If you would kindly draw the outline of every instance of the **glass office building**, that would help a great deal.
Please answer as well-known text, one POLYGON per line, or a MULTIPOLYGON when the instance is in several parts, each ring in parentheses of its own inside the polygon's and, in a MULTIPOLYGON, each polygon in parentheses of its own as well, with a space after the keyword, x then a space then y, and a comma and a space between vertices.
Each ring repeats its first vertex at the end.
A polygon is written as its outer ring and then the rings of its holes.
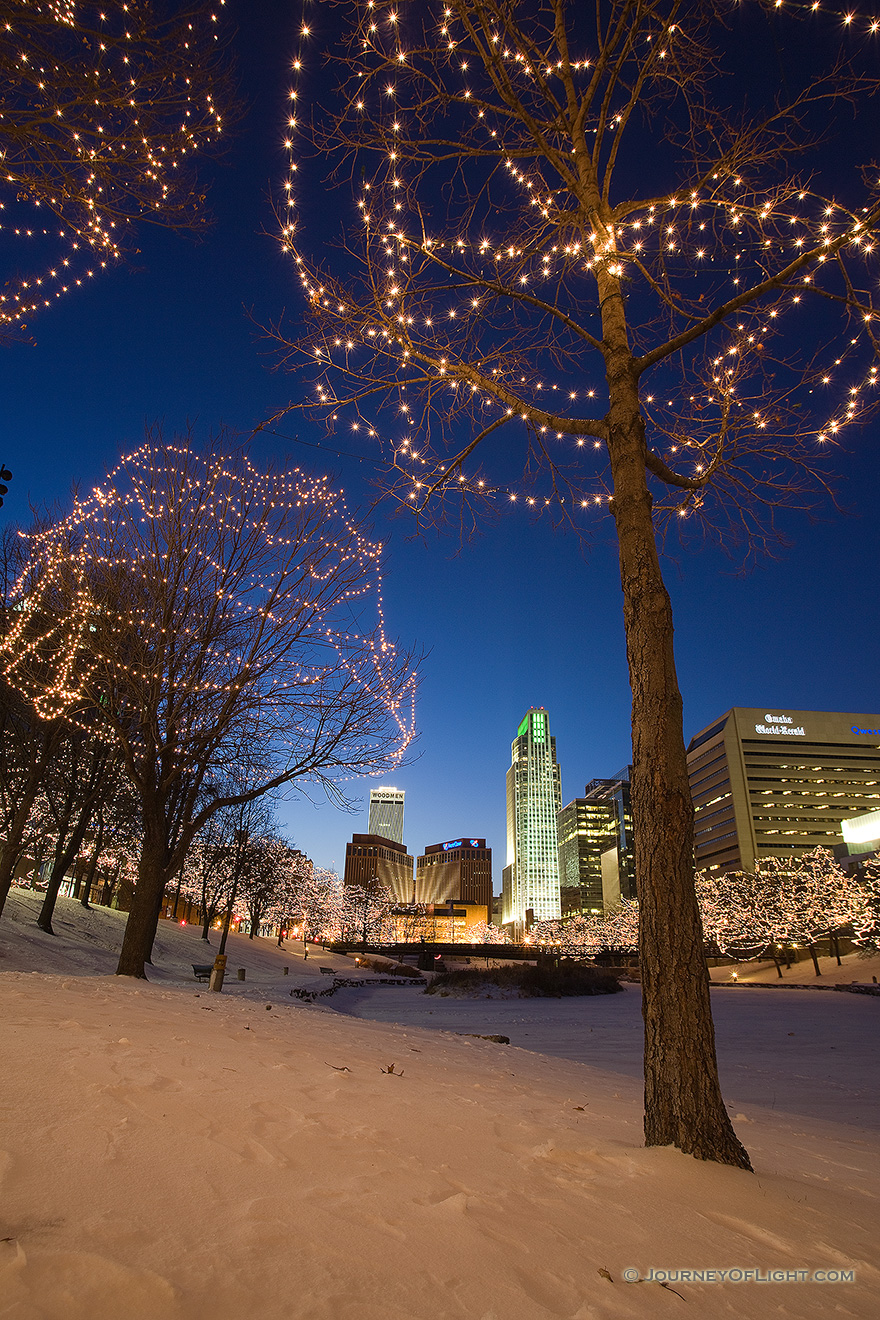
POLYGON ((561 808, 561 773, 556 758, 555 738, 550 735, 548 714, 545 708, 531 708, 522 720, 511 748, 511 766, 507 773, 507 864, 503 873, 503 922, 514 926, 519 933, 524 930, 528 912, 537 920, 558 919, 561 915, 557 823, 557 815, 561 808))
POLYGON ((557 820, 562 918, 606 912, 616 907, 622 898, 636 897, 630 795, 630 767, 626 766, 610 778, 592 780, 586 785, 584 797, 576 799, 561 809, 557 820))

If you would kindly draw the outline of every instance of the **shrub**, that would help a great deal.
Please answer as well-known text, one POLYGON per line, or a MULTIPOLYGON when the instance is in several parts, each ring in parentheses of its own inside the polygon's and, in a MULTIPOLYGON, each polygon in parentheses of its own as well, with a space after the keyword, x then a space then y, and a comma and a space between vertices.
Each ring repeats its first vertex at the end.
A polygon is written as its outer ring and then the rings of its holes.
POLYGON ((377 957, 370 957, 359 955, 357 960, 359 965, 380 973, 402 977, 422 979, 419 971, 406 964, 399 964, 377 957))
POLYGON ((476 993, 491 987, 518 991, 520 997, 560 997, 615 993, 622 989, 618 976, 594 965, 566 963, 558 966, 534 966, 526 964, 487 969, 468 969, 442 973, 436 976, 425 993, 446 995, 451 992, 476 993))

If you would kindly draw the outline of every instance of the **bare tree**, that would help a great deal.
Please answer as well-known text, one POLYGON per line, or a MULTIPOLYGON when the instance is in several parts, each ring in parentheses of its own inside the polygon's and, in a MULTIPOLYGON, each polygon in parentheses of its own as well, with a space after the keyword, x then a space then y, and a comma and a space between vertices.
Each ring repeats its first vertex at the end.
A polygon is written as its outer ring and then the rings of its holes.
MULTIPOLYGON (((103 828, 99 819, 101 805, 110 800, 121 769, 120 757, 115 747, 105 739, 78 729, 68 729, 44 775, 42 787, 55 844, 53 861, 45 898, 36 922, 47 934, 54 934, 52 919, 59 891, 68 869, 79 855, 90 829, 96 837, 92 839, 95 867, 103 838, 103 828)), ((90 887, 86 884, 86 902, 90 887)))
MULTIPOLYGON (((871 264, 880 215, 875 167, 849 173, 822 186, 817 141, 877 87, 877 78, 847 61, 854 30, 826 15, 821 47, 790 63, 778 101, 760 78, 734 80, 765 20, 761 10, 673 0, 600 0, 593 8, 564 0, 448 0, 442 5, 360 9, 338 47, 339 86, 325 113, 296 111, 289 134, 292 158, 282 243, 295 259, 310 324, 304 335, 273 328, 284 359, 313 368, 306 404, 333 427, 354 424, 379 437, 391 464, 391 494, 425 517, 435 496, 470 520, 475 501, 521 500, 578 523, 584 507, 612 514, 618 542, 632 706, 634 815, 645 1030, 646 1141, 745 1168, 750 1163, 730 1124, 719 1088, 707 972, 693 880, 693 829, 669 598, 660 567, 657 536, 668 522, 760 549, 773 534, 773 510, 786 503, 804 506, 827 488, 823 455, 847 424, 868 416, 876 376, 871 264), (315 125, 311 145, 337 161, 336 183, 352 180, 356 192, 337 275, 312 262, 296 228, 298 122, 315 125), (527 474, 544 471, 543 485, 507 487, 475 465, 477 448, 505 462, 516 433, 529 439, 527 474), (828 74, 815 71, 824 52, 832 62, 828 74)), ((315 69, 306 27, 298 67, 315 69)))
POLYGON ((197 832, 223 807, 242 806, 283 785, 318 784, 337 802, 345 801, 339 777, 380 772, 398 763, 413 734, 414 673, 411 655, 400 653, 383 632, 379 599, 380 548, 367 540, 326 480, 296 471, 261 473, 240 455, 206 454, 154 439, 123 461, 105 484, 75 503, 69 518, 35 533, 0 654, 2 670, 45 720, 78 724, 80 710, 95 711, 105 737, 115 743, 140 800, 143 841, 134 900, 125 932, 117 973, 143 977, 163 897, 197 832))
POLYGON ((149 0, 110 0, 106 3, 66 0, 37 4, 22 0, 0 0, 2 104, 0 135, 4 229, 35 245, 43 261, 22 274, 10 272, 0 297, 0 331, 23 327, 32 317, 124 254, 135 220, 194 230, 206 224, 205 197, 197 188, 194 159, 215 145, 235 110, 230 73, 219 42, 216 6, 200 3, 178 6, 170 17, 149 0))

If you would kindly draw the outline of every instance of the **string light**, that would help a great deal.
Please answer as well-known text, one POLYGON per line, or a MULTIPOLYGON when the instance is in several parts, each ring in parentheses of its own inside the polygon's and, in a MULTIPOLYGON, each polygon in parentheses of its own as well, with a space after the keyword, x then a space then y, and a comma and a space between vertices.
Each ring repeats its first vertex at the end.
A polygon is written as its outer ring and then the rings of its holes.
POLYGON ((366 539, 326 477, 309 476, 298 469, 263 473, 242 457, 197 454, 183 445, 148 442, 122 460, 103 484, 77 499, 67 517, 27 534, 27 563, 10 597, 9 627, 0 644, 0 670, 44 720, 60 719, 121 743, 135 765, 160 753, 166 758, 165 775, 187 764, 188 747, 228 735, 231 727, 293 773, 310 747, 330 746, 330 766, 315 771, 315 782, 326 783, 326 775, 384 773, 400 762, 414 735, 415 669, 386 636, 381 590, 381 544, 366 539))
MULTIPOLYGON (((663 308, 682 334, 720 305, 723 313, 707 334, 710 361, 690 367, 666 401, 648 395, 651 367, 670 373, 669 359, 647 352, 642 379, 642 402, 659 480, 681 483, 665 510, 681 518, 705 512, 704 491, 724 480, 726 452, 767 454, 808 467, 854 423, 863 423, 878 407, 877 371, 863 360, 877 351, 875 310, 869 283, 852 284, 852 273, 876 261, 879 208, 855 211, 792 180, 768 186, 724 157, 663 198, 630 203, 584 230, 563 159, 515 137, 517 122, 499 105, 482 71, 486 60, 532 105, 549 106, 557 82, 585 95, 597 68, 595 51, 539 61, 535 47, 518 49, 514 33, 490 32, 490 50, 477 50, 458 4, 441 9, 435 49, 410 39, 405 61, 399 61, 400 35, 392 11, 376 3, 364 6, 359 26, 356 89, 342 107, 339 131, 351 147, 374 151, 378 165, 362 178, 356 199, 371 304, 332 277, 315 271, 296 243, 296 138, 287 138, 290 165, 281 245, 292 257, 315 329, 308 350, 323 369, 312 400, 334 430, 348 415, 379 438, 381 410, 397 396, 394 411, 406 417, 407 438, 385 426, 383 448, 400 475, 395 491, 403 504, 420 509, 438 492, 473 498, 504 497, 510 507, 592 511, 607 507, 610 495, 603 473, 567 475, 566 465, 589 450, 601 462, 607 433, 604 363, 598 358, 594 379, 575 391, 533 365, 523 374, 524 356, 490 343, 475 352, 487 323, 503 331, 486 307, 533 310, 555 334, 557 361, 601 353, 601 342, 579 318, 584 296, 595 305, 598 286, 626 290, 630 316, 637 321, 634 288, 663 308), (808 404, 796 418, 788 405, 789 384, 778 402, 763 395, 776 343, 816 293, 827 293, 841 269, 850 271, 842 299, 858 319, 845 345, 804 377, 808 404), (472 444, 445 460, 428 443, 428 412, 437 421, 442 389, 446 436, 460 423, 471 434, 487 433, 505 418, 518 419, 556 476, 551 491, 495 486, 468 465, 472 444), (497 161, 515 193, 504 198, 514 229, 501 230, 504 209, 462 207, 462 228, 431 231, 417 198, 433 153, 467 156, 497 161), (461 113, 461 140, 426 144, 422 72, 443 80, 444 105, 461 113), (819 384, 843 390, 843 402, 822 400, 819 384), (395 68, 393 106, 386 105, 387 75, 395 68), (330 378, 350 382, 343 392, 330 378), (487 232, 497 214, 499 231, 487 232)), ((668 76, 658 62, 683 58, 691 34, 654 5, 646 8, 632 57, 648 80, 668 76)), ((876 19, 785 2, 779 9, 837 27, 844 39, 877 35, 876 19)), ((587 130, 597 152, 617 151, 629 122, 625 105, 606 115, 600 95, 587 130)), ((300 76, 315 68, 305 37, 295 65, 300 76)), ((342 139, 318 132, 319 145, 329 150, 342 139)))
POLYGON ((221 137, 229 79, 219 55, 218 13, 207 4, 194 5, 167 22, 158 19, 147 0, 107 0, 102 5, 56 0, 52 3, 3 6, 8 16, 0 58, 4 87, 3 115, 0 119, 0 234, 28 241, 30 272, 12 277, 0 290, 0 326, 24 328, 32 316, 122 258, 135 219, 187 228, 203 224, 203 198, 195 189, 191 162, 221 137))

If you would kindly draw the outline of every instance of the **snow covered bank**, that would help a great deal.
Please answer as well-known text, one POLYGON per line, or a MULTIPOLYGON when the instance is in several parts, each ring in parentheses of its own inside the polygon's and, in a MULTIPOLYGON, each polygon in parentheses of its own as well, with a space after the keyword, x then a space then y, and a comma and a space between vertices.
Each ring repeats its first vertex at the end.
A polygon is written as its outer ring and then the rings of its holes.
MULTIPOLYGON (((384 1320, 389 1314, 423 1320, 643 1320, 688 1313, 700 1317, 875 1317, 880 1296, 880 1135, 861 1124, 877 1091, 877 1001, 838 994, 716 992, 725 1091, 758 1171, 755 1176, 641 1146, 639 991, 575 1001, 437 1002, 406 988, 343 992, 329 1000, 353 1011, 423 1012, 433 1028, 368 1021, 289 999, 289 982, 322 981, 314 959, 239 938, 229 967, 249 953, 248 979, 218 996, 191 982, 189 931, 165 926, 153 984, 94 974, 106 952, 94 917, 91 940, 78 936, 72 911, 68 954, 81 974, 0 971, 0 1094, 6 1119, 0 1148, 0 1317, 9 1320, 384 1320), (855 1270, 855 1282, 625 1282, 624 1270, 855 1270), (452 1034, 458 1030, 509 1034, 511 1047, 452 1034), (579 1039, 583 1062, 533 1050, 574 1051, 579 1039)), ((27 960, 32 935, 4 917, 0 924, 0 967, 27 960)))
POLYGON ((855 1283, 672 1283, 701 1316, 765 1316, 876 1315, 879 1141, 850 1132, 779 1123, 756 1111, 745 1133, 758 1175, 702 1164, 669 1150, 641 1150, 639 1087, 633 1079, 487 1042, 355 1020, 311 1007, 281 1006, 103 978, 7 973, 0 976, 4 1103, 10 1116, 3 1154, 0 1313, 18 1320, 239 1320, 242 1316, 377 1320, 392 1312, 431 1320, 652 1317, 679 1313, 682 1298, 655 1283, 627 1284, 621 1274, 626 1268, 854 1269, 855 1283))

